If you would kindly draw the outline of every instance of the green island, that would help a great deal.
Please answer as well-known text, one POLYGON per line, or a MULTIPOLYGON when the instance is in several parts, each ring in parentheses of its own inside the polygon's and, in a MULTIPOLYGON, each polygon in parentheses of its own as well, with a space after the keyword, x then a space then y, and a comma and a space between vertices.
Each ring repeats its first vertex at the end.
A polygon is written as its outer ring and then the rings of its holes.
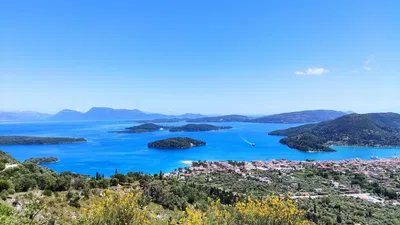
POLYGON ((140 125, 126 128, 126 129, 122 131, 118 131, 115 133, 141 133, 154 132, 160 130, 164 130, 162 129, 166 128, 166 127, 158 125, 151 123, 147 123, 140 125))
POLYGON ((59 159, 55 157, 39 157, 35 158, 30 158, 24 161, 24 162, 28 162, 38 164, 55 163, 59 161, 59 159))
POLYGON ((186 149, 199 146, 203 146, 206 145, 206 142, 190 138, 184 137, 178 137, 174 138, 169 138, 152 142, 148 143, 148 147, 150 148, 165 149, 186 149))
POLYGON ((183 126, 177 127, 172 127, 168 130, 171 132, 195 132, 212 131, 216 131, 224 129, 230 129, 233 127, 229 126, 216 126, 208 124, 188 124, 183 126))
POLYGON ((187 124, 187 125, 172 127, 174 126, 163 126, 151 123, 147 123, 145 124, 139 125, 137 126, 129 127, 122 131, 116 131, 116 133, 139 133, 154 132, 162 130, 168 130, 171 132, 194 132, 211 131, 215 131, 223 129, 230 129, 233 127, 227 126, 216 126, 208 124, 187 124))
POLYGON ((24 136, 0 136, 0 145, 32 145, 53 144, 63 144, 70 143, 87 142, 87 140, 83 138, 79 138, 59 137, 44 137, 24 136))
POLYGON ((370 114, 352 114, 340 117, 336 119, 315 124, 309 124, 291 128, 284 130, 279 130, 270 132, 269 135, 288 136, 279 141, 284 144, 291 148, 310 152, 317 151, 336 151, 328 146, 350 146, 373 147, 400 147, 400 115, 395 113, 372 113, 370 114))
POLYGON ((340 224, 399 224, 400 205, 400 180, 400 158, 377 160, 311 161, 289 161, 283 160, 246 162, 242 161, 194 161, 190 167, 178 168, 169 173, 145 174, 141 172, 129 172, 123 175, 117 171, 110 177, 106 177, 102 174, 85 175, 68 172, 59 173, 31 162, 20 163, 8 154, 0 150, 0 160, 2 168, 0 172, 0 224, 14 225, 25 224, 71 224, 84 225, 107 224, 111 225, 128 224, 154 224, 159 225, 182 224, 245 224, 249 225, 270 224, 325 224, 329 225, 340 224))

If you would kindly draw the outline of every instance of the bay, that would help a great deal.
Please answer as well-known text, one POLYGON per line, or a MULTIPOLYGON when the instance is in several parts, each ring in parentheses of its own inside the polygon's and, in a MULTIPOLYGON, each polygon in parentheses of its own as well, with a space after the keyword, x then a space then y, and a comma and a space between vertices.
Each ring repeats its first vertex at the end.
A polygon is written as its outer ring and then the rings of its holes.
MULTIPOLYGON (((207 160, 266 160, 277 159, 300 160, 312 159, 319 160, 339 160, 359 158, 364 159, 370 159, 372 155, 383 158, 400 156, 400 148, 383 148, 333 147, 338 152, 321 152, 309 153, 291 149, 279 143, 280 137, 267 135, 271 131, 296 126, 301 124, 272 124, 250 123, 218 123, 213 125, 222 126, 232 126, 234 129, 205 132, 189 132, 171 133, 167 131, 159 131, 151 133, 131 134, 120 134, 112 133, 108 131, 118 131, 137 124, 132 122, 120 121, 75 121, 73 122, 43 122, 21 123, 0 123, 0 135, 17 135, 59 137, 83 137, 89 141, 85 143, 66 144, 56 145, 30 145, 0 146, 0 149, 7 152, 20 161, 33 157, 57 157, 60 161, 56 163, 43 165, 60 172, 67 171, 85 174, 93 175, 97 172, 102 173, 108 176, 114 174, 116 169, 120 172, 125 173, 131 171, 141 171, 147 173, 169 172, 180 167, 185 167, 188 161, 207 160), (206 146, 193 148, 185 150, 160 150, 147 148, 147 143, 169 137, 189 137, 207 142, 206 146), (254 142, 256 146, 249 144, 254 142)), ((182 125, 186 123, 168 123, 167 125, 182 125)))

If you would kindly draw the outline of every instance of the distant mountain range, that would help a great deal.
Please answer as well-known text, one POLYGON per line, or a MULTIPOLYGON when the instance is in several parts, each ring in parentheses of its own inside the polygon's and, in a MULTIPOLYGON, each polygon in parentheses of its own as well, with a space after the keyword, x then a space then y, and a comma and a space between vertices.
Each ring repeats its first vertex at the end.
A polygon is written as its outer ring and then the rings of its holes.
POLYGON ((250 122, 265 123, 309 123, 320 122, 328 120, 332 120, 345 115, 349 113, 345 112, 331 110, 308 110, 304 111, 301 111, 285 113, 271 115, 258 118, 250 120, 252 121, 250 122))
POLYGON ((31 111, 25 111, 5 112, 1 112, 0 110, 0 121, 32 121, 43 120, 51 117, 51 114, 42 113, 31 111))
POLYGON ((63 121, 86 120, 133 120, 137 122, 149 123, 166 122, 175 122, 182 121, 198 123, 211 122, 243 122, 266 123, 311 123, 334 119, 349 113, 331 110, 313 110, 294 112, 285 113, 266 116, 256 118, 242 115, 207 116, 196 114, 188 113, 180 115, 168 115, 157 113, 149 113, 141 111, 137 109, 116 109, 104 107, 94 107, 85 113, 73 110, 66 109, 61 111, 54 115, 47 114, 30 111, 18 112, 0 112, 0 121, 33 121, 40 120, 63 121))
POLYGON ((104 107, 94 107, 85 113, 80 112, 71 110, 63 110, 48 119, 51 120, 57 121, 78 120, 124 120, 141 119, 139 120, 162 118, 195 118, 202 117, 205 115, 188 113, 181 115, 168 115, 156 113, 148 113, 141 111, 137 109, 129 110, 131 109, 116 109, 104 107))
POLYGON ((284 130, 279 130, 268 133, 272 135, 289 136, 282 139, 280 142, 289 146, 289 147, 304 151, 336 151, 328 146, 334 145, 345 146, 385 147, 400 147, 400 115, 395 113, 373 113, 369 114, 354 114, 346 115, 336 119, 315 124, 309 124, 284 130))
POLYGON ((291 112, 265 116, 256 118, 240 115, 231 115, 211 117, 207 117, 185 120, 188 122, 242 122, 265 123, 311 123, 318 122, 335 119, 341 116, 348 114, 347 112, 336 111, 332 110, 309 110, 305 111, 291 112))

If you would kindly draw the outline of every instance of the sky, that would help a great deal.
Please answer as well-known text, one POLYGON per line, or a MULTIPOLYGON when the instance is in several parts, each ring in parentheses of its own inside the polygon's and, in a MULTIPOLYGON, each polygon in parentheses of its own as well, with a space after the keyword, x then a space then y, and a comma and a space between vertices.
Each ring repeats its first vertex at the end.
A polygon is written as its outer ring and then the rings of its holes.
POLYGON ((351 0, 255 1, 176 0, 164 1, 143 0, 139 1, 22 1, 3 1, 0 10, 0 111, 32 110, 49 113, 54 113, 63 109, 86 111, 94 106, 135 109, 151 112, 178 114, 187 112, 209 114, 239 114, 256 115, 312 109, 329 109, 360 112, 400 112, 400 1, 351 0))

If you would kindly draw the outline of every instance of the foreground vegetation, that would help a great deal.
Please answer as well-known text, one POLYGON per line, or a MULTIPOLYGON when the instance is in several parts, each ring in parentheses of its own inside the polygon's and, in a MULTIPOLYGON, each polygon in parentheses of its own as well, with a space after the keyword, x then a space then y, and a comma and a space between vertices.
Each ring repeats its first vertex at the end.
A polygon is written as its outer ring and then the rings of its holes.
MULTIPOLYGON (((108 178, 98 173, 93 176, 73 174, 68 172, 58 173, 30 162, 19 163, 5 152, 0 153, 0 162, 19 166, 4 168, 0 173, 0 188, 2 201, 0 205, 0 224, 78 224, 83 225, 106 224, 210 224, 347 224, 399 224, 400 206, 395 206, 378 204, 339 195, 338 191, 330 187, 329 180, 337 180, 344 184, 362 185, 364 190, 377 190, 375 186, 358 175, 350 174, 339 174, 314 168, 288 174, 281 171, 270 171, 252 170, 252 176, 244 176, 229 172, 221 172, 195 175, 187 178, 166 176, 163 172, 152 175, 135 172, 124 174, 116 173, 108 178), (317 198, 291 198, 305 192, 313 192, 319 188, 327 195, 317 198), (268 178, 269 182, 265 182, 262 178, 268 178)), ((399 182, 399 173, 392 173, 395 184, 399 182)), ((385 196, 385 191, 380 195, 388 199, 398 197, 394 196, 385 196)), ((233 164, 240 164, 240 162, 229 161, 233 164)))

